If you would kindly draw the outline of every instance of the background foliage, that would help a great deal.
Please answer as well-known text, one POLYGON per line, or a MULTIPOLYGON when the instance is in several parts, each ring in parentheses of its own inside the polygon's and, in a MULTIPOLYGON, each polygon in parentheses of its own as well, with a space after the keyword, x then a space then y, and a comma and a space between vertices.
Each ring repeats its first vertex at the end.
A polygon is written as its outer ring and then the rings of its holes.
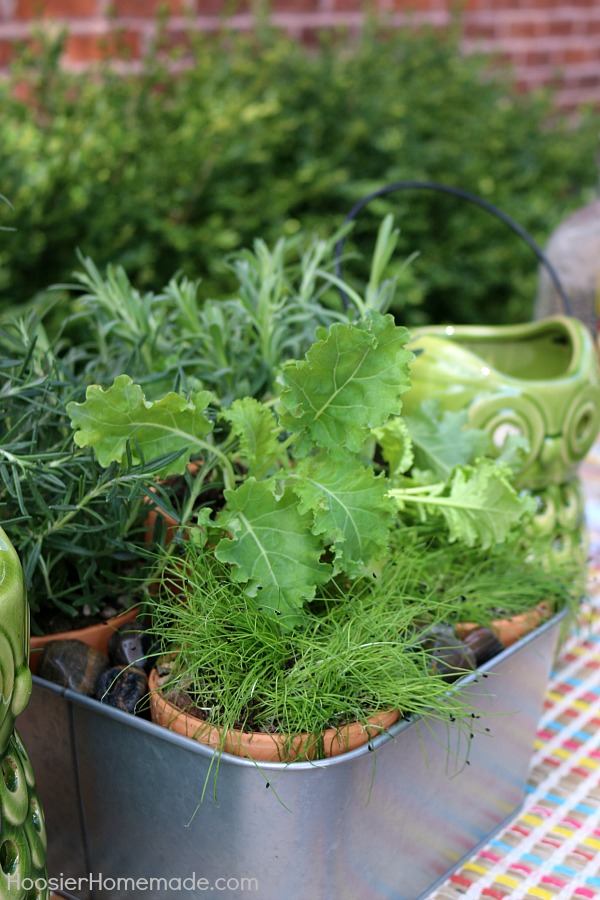
MULTIPOLYGON (((223 262, 224 253, 250 245, 258 235, 270 242, 303 229, 331 236, 355 201, 375 188, 400 179, 433 179, 466 188, 500 206, 543 243, 558 220, 590 198, 596 181, 597 118, 582 114, 575 129, 552 111, 550 97, 518 96, 507 74, 490 73, 489 60, 461 56, 453 33, 387 31, 384 40, 368 28, 357 42, 335 34, 308 48, 264 27, 252 35, 190 36, 190 57, 174 78, 169 67, 181 53, 153 48, 138 77, 124 78, 104 67, 93 75, 66 73, 60 69, 61 40, 26 53, 9 82, 1 84, 0 190, 13 205, 0 204, 0 225, 15 228, 3 233, 0 248, 0 309, 23 304, 52 282, 68 280, 78 266, 77 249, 99 264, 122 264, 139 289, 164 285, 176 270, 203 280, 202 295, 224 295, 235 282, 223 262)), ((355 233, 368 258, 382 213, 392 210, 402 231, 397 265, 416 250, 419 256, 402 275, 398 318, 407 325, 424 321, 517 321, 530 316, 535 290, 537 264, 529 248, 486 213, 450 197, 429 193, 408 193, 371 204, 362 214, 355 233)), ((345 277, 359 277, 360 262, 346 263, 345 277)))

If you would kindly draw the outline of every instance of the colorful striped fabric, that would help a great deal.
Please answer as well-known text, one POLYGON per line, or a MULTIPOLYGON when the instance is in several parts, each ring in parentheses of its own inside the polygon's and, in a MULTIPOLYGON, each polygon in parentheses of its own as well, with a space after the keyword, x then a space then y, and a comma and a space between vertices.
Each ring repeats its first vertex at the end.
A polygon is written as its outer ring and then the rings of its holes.
POLYGON ((586 495, 586 510, 590 540, 589 602, 582 611, 582 622, 577 634, 567 642, 558 660, 546 693, 544 711, 537 734, 525 803, 512 822, 466 862, 439 888, 430 894, 429 900, 447 900, 484 898, 520 900, 569 900, 600 898, 600 447, 598 443, 580 470, 586 495))

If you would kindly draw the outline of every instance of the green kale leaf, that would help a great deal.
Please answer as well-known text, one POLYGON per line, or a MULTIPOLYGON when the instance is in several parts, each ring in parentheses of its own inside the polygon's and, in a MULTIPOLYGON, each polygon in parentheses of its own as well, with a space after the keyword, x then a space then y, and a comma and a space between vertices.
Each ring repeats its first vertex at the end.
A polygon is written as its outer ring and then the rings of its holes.
POLYGON ((277 483, 275 479, 259 482, 251 476, 234 491, 225 490, 226 506, 217 516, 216 523, 231 535, 220 540, 214 552, 218 560, 233 565, 232 578, 246 586, 246 592, 266 614, 277 616, 283 629, 302 623, 302 609, 305 601, 314 598, 317 585, 323 584, 332 577, 332 566, 322 561, 323 541, 313 534, 311 516, 300 512, 296 495, 288 488, 279 497, 276 493, 277 483))
POLYGON ((377 475, 371 467, 359 466, 355 460, 341 461, 330 458, 323 452, 299 461, 295 471, 297 480, 292 481, 292 487, 300 499, 300 512, 311 512, 314 516, 313 533, 322 536, 324 543, 334 549, 338 567, 352 577, 371 574, 384 559, 387 551, 389 531, 397 515, 397 509, 392 499, 387 496, 388 484, 383 474, 377 475))
POLYGON ((401 410, 401 394, 410 388, 408 365, 414 355, 404 348, 409 336, 407 330, 396 325, 392 316, 369 311, 364 319, 355 324, 334 324, 309 350, 304 360, 287 363, 282 369, 279 379, 281 390, 278 410, 282 427, 296 435, 295 456, 303 456, 316 446, 326 449, 332 456, 343 456, 349 453, 359 453, 364 446, 371 429, 379 427, 401 410))
POLYGON ((436 478, 445 480, 456 466, 467 465, 490 451, 490 438, 484 431, 468 426, 468 410, 440 412, 439 404, 436 400, 430 399, 423 402, 418 411, 404 417, 412 442, 414 453, 414 465, 421 470, 432 470, 436 478))
POLYGON ((93 447, 100 465, 106 467, 115 461, 124 465, 129 452, 134 463, 149 462, 170 454, 176 457, 156 470, 156 474, 163 476, 183 473, 191 455, 206 447, 205 439, 214 426, 204 413, 213 395, 204 390, 194 393, 190 401, 172 391, 154 403, 147 401, 140 386, 134 383, 128 375, 119 375, 107 391, 98 385, 88 387, 84 403, 69 402, 67 409, 74 431, 74 441, 80 447, 93 447))

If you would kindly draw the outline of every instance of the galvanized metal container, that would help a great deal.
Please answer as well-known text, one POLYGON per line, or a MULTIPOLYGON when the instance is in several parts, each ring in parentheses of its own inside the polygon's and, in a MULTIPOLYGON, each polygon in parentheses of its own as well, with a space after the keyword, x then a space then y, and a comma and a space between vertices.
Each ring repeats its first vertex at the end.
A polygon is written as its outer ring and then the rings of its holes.
POLYGON ((200 898, 214 891, 228 897, 258 896, 263 900, 310 898, 317 900, 414 900, 425 895, 480 844, 501 827, 523 802, 531 753, 562 616, 557 616, 463 681, 483 718, 474 720, 474 736, 425 720, 402 721, 368 746, 338 757, 313 763, 259 764, 223 753, 219 759, 208 747, 36 678, 32 699, 18 724, 30 751, 47 819, 49 840, 48 867, 58 886, 85 900, 132 898, 200 898))

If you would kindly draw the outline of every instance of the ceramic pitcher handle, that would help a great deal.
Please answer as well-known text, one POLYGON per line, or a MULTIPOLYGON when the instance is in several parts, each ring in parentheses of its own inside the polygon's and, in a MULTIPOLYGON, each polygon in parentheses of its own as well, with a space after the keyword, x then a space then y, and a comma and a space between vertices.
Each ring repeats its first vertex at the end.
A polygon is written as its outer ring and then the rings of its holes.
MULTIPOLYGON (((527 244, 547 271, 555 286, 562 303, 565 315, 572 316, 572 306, 558 275, 554 267, 532 236, 522 226, 503 211, 491 203, 464 189, 434 181, 424 180, 408 180, 388 184, 366 195, 353 206, 345 218, 344 223, 352 222, 361 210, 374 199, 400 190, 431 190, 448 194, 471 203, 487 211, 505 224, 527 244)), ((336 266, 336 276, 342 281, 342 252, 345 240, 345 235, 337 243, 335 248, 336 266)), ((348 297, 340 287, 340 294, 345 307, 349 304, 348 297)))

